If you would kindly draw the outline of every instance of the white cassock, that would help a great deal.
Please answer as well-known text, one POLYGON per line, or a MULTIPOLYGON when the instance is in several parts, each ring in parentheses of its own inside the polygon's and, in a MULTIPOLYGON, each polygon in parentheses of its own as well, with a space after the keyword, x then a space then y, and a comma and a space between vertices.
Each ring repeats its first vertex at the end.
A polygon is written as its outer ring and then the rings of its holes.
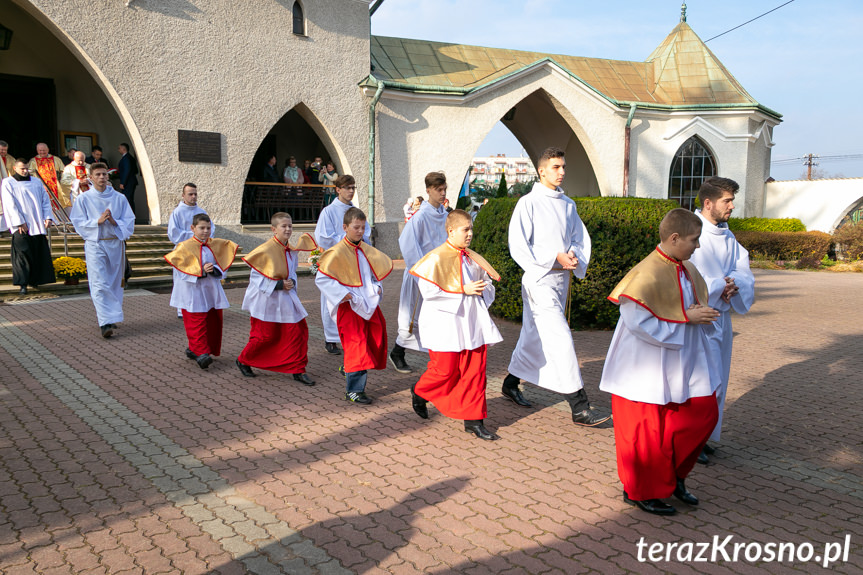
MULTIPOLYGON (((326 250, 338 243, 345 235, 343 224, 344 214, 352 207, 356 207, 352 204, 346 204, 337 198, 322 210, 316 224, 315 233, 315 239, 321 250, 326 250)), ((327 296, 321 291, 321 314, 326 343, 336 343, 340 341, 337 327, 333 317, 336 310, 330 310, 327 306, 327 296)), ((363 237, 363 242, 370 243, 371 227, 366 221, 366 230, 363 237)), ((320 286, 316 280, 316 285, 320 286)))
MULTIPOLYGON (((167 232, 169 240, 173 242, 175 249, 178 244, 193 237, 193 233, 191 227, 193 218, 197 213, 206 214, 205 210, 197 205, 191 206, 181 201, 177 207, 173 211, 168 223, 168 228, 167 232)), ((172 267, 173 282, 176 286, 177 281, 182 281, 182 277, 187 275, 172 267)), ((210 237, 216 237, 216 228, 215 224, 211 223, 211 230, 210 237)), ((183 308, 178 308, 178 317, 182 317, 180 310, 183 308)))
POLYGON ((122 282, 125 269, 125 242, 134 232, 135 217, 125 197, 108 185, 103 193, 93 188, 78 197, 72 208, 70 218, 77 232, 85 241, 85 251, 90 293, 100 326, 123 321, 123 291, 122 282), (106 221, 101 224, 96 223, 106 209, 110 209, 116 225, 106 221))
MULTIPOLYGON (((315 282, 327 304, 328 316, 335 326, 339 306, 346 294, 351 293, 350 306, 355 313, 367 321, 371 319, 382 298, 382 285, 372 272, 368 261, 361 250, 357 250, 359 269, 361 277, 362 285, 358 287, 351 287, 345 286, 334 279, 322 273, 316 273, 315 282)), ((336 337, 338 342, 338 329, 336 337)))
POLYGON ((285 252, 289 279, 293 281, 294 285, 293 289, 274 290, 278 280, 268 278, 254 269, 251 269, 250 279, 242 305, 242 309, 248 311, 251 316, 259 320, 274 323, 298 323, 308 315, 301 303, 297 293, 297 278, 298 252, 290 250, 285 252))
MULTIPOLYGON (((71 201, 74 202, 80 194, 80 182, 76 176, 76 166, 74 162, 65 166, 60 180, 60 184, 67 192, 71 201)), ((90 169, 91 165, 85 163, 84 166, 87 176, 90 177, 90 169)))
POLYGON ((462 272, 464 284, 483 279, 487 284, 480 297, 445 292, 428 280, 416 278, 424 303, 419 314, 419 322, 424 334, 423 343, 427 348, 436 352, 458 352, 466 350, 474 350, 484 345, 491 345, 502 341, 502 336, 491 319, 488 309, 495 299, 495 289, 487 273, 469 258, 462 259, 462 272))
POLYGON ((400 250, 405 262, 405 269, 401 287, 398 314, 398 333, 396 344, 403 347, 424 352, 429 347, 421 342, 418 320, 420 315, 423 301, 418 285, 418 278, 410 274, 409 270, 425 255, 445 242, 447 238, 446 221, 448 213, 441 203, 436 209, 428 202, 423 202, 420 208, 406 224, 399 238, 400 250))
POLYGON ((226 309, 230 306, 220 281, 224 278, 224 271, 217 265, 215 257, 210 248, 202 245, 201 256, 202 267, 208 263, 212 263, 215 269, 219 269, 221 274, 218 278, 210 274, 204 277, 200 277, 180 272, 179 282, 175 280, 169 305, 193 313, 205 313, 212 309, 226 309))
POLYGON ((45 220, 53 220, 54 218, 49 197, 44 185, 38 178, 32 176, 29 181, 18 181, 11 176, 2 180, 0 187, 0 199, 2 203, 5 226, 11 234, 16 232, 19 226, 26 223, 29 229, 28 235, 46 235, 45 220))
POLYGON ((560 188, 553 191, 540 183, 535 183, 530 193, 519 199, 510 222, 508 238, 511 256, 525 272, 522 278, 523 321, 519 339, 512 355, 508 371, 515 377, 553 391, 565 394, 573 393, 583 388, 583 384, 571 332, 565 314, 571 276, 569 271, 555 269, 557 254, 572 251, 578 260, 577 268, 571 272, 578 278, 584 278, 591 253, 590 237, 577 212, 576 205, 560 188))
POLYGON ((733 338, 731 310, 743 315, 748 312, 754 301, 754 277, 750 269, 748 251, 740 245, 725 223, 717 226, 706 220, 699 210, 695 212, 702 220, 702 232, 699 240, 700 246, 693 254, 690 260, 702 275, 707 285, 709 294, 708 305, 721 313, 716 323, 717 329, 710 339, 711 349, 715 368, 717 372, 716 389, 719 412, 719 419, 710 439, 719 442, 721 430, 725 399, 729 380, 733 338), (739 289, 738 293, 727 303, 720 298, 726 284, 725 277, 732 277, 739 289))
MULTIPOLYGON (((694 397, 705 397, 713 394, 715 378, 708 347, 711 335, 718 330, 714 324, 699 324, 677 323, 661 320, 643 306, 627 298, 620 298, 620 317, 607 353, 599 389, 635 402, 663 405, 671 403, 681 404, 694 397)), ((685 309, 694 302, 692 285, 684 273, 680 271, 679 276, 685 309)))

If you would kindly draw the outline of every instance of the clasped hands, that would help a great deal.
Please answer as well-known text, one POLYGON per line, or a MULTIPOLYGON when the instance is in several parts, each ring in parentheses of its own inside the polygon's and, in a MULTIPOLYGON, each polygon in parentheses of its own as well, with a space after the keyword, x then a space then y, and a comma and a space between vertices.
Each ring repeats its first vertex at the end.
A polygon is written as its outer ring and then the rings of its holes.
POLYGON ((101 215, 97 222, 99 224, 105 223, 107 221, 113 225, 117 225, 116 222, 113 218, 110 209, 106 209, 101 215))
POLYGON ((739 288, 735 283, 734 279, 730 277, 724 277, 726 284, 721 295, 721 299, 727 303, 730 303, 730 299, 734 296, 738 294, 739 288))
POLYGON ((720 313, 713 308, 699 304, 691 304, 687 310, 688 323, 701 324, 709 324, 719 319, 720 313))
POLYGON ((570 251, 566 253, 561 252, 557 254, 556 260, 560 265, 562 269, 567 270, 575 270, 577 267, 579 262, 573 251, 570 251))

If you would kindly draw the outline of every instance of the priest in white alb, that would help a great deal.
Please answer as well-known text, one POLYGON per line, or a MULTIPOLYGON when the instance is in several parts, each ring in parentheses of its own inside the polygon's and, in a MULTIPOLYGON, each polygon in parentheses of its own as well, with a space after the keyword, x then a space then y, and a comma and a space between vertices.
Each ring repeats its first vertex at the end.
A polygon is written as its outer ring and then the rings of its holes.
MULTIPOLYGON (((192 220, 196 214, 208 214, 205 210, 198 205, 198 189, 194 183, 188 183, 183 186, 180 203, 173 211, 169 220, 167 230, 168 238, 176 247, 180 243, 193 237, 192 226, 192 220)), ((174 284, 183 280, 184 274, 175 268, 172 271, 174 284)), ((216 237, 216 225, 211 222, 210 237, 216 237)), ((177 308, 178 318, 182 319, 182 308, 177 308)))
MULTIPOLYGON (((326 250, 336 245, 346 236, 343 225, 344 215, 353 205, 352 200, 356 192, 356 183, 353 176, 346 174, 337 178, 334 182, 336 189, 337 197, 327 206, 322 210, 318 218, 314 234, 316 242, 321 250, 326 250)), ((337 356, 341 353, 338 347, 339 335, 335 320, 331 316, 331 311, 328 306, 326 295, 321 293, 321 315, 325 338, 325 345, 327 352, 337 356)), ((371 228, 367 221, 362 241, 370 244, 371 228)))
MULTIPOLYGON (((735 181, 725 178, 713 177, 704 181, 699 191, 699 199, 703 208, 696 212, 703 224, 699 247, 690 259, 707 282, 709 297, 709 305, 720 312, 717 329, 709 339, 718 375, 716 392, 719 412, 719 419, 710 439, 718 442, 720 438, 722 418, 729 380, 733 338, 731 315, 732 310, 741 315, 748 312, 754 301, 754 277, 750 269, 748 251, 738 243, 727 223, 734 208, 733 201, 739 187, 735 181)), ((707 463, 709 454, 714 450, 708 445, 698 462, 707 463)))
POLYGON ((584 426, 596 426, 610 419, 610 415, 602 414, 591 408, 582 380, 571 331, 565 314, 572 275, 584 279, 591 252, 590 237, 577 211, 575 202, 559 187, 565 176, 564 150, 552 147, 541 153, 537 167, 540 179, 528 194, 519 199, 509 225, 509 248, 512 257, 524 271, 522 279, 523 317, 521 332, 502 389, 503 395, 523 407, 532 406, 523 396, 518 386, 521 380, 564 395, 571 408, 573 423, 584 426))
POLYGON ((423 299, 418 284, 418 278, 410 274, 410 270, 422 257, 445 242, 447 238, 446 220, 448 213, 442 203, 446 198, 447 185, 445 175, 441 172, 431 172, 425 176, 426 191, 429 197, 428 201, 422 203, 419 209, 406 224, 399 238, 400 249, 405 263, 405 270, 401 288, 398 315, 398 336, 389 357, 395 369, 401 373, 411 373, 412 370, 405 360, 405 348, 425 352, 426 350, 421 341, 418 319, 421 311, 423 299))
MULTIPOLYGON (((62 173, 60 180, 60 187, 73 204, 80 193, 86 192, 89 188, 90 165, 85 162, 86 155, 80 151, 76 151, 73 156, 73 161, 66 165, 62 173)), ((65 210, 68 212, 70 207, 65 210)))
POLYGON ((123 277, 125 269, 125 241, 133 235, 135 219, 126 197, 109 185, 107 167, 101 163, 91 164, 91 179, 93 186, 78 197, 73 206, 70 217, 76 231, 85 241, 85 252, 90 293, 103 338, 112 337, 117 323, 123 322, 123 277))

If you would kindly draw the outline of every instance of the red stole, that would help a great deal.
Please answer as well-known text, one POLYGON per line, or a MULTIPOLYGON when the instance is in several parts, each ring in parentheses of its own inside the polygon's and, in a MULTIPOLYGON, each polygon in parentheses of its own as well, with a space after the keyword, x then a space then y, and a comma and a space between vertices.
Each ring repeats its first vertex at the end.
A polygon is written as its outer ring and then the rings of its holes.
MULTIPOLYGON (((75 165, 75 178, 79 180, 87 176, 86 170, 86 166, 81 166, 75 165)), ((86 180, 79 183, 79 192, 81 193, 85 192, 89 190, 89 184, 86 180)))
POLYGON ((58 185, 57 176, 55 168, 54 157, 50 155, 44 158, 36 157, 37 172, 40 178, 56 198, 58 192, 58 185))

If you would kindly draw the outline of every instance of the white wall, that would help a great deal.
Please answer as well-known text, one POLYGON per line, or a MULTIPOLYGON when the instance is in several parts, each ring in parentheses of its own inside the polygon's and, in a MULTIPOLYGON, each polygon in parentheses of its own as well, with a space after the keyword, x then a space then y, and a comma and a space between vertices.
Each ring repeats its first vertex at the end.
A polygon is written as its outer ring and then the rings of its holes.
POLYGON ((809 231, 820 231, 831 233, 842 219, 863 197, 863 178, 844 179, 776 181, 765 184, 764 217, 773 218, 798 218, 804 223, 809 231))

